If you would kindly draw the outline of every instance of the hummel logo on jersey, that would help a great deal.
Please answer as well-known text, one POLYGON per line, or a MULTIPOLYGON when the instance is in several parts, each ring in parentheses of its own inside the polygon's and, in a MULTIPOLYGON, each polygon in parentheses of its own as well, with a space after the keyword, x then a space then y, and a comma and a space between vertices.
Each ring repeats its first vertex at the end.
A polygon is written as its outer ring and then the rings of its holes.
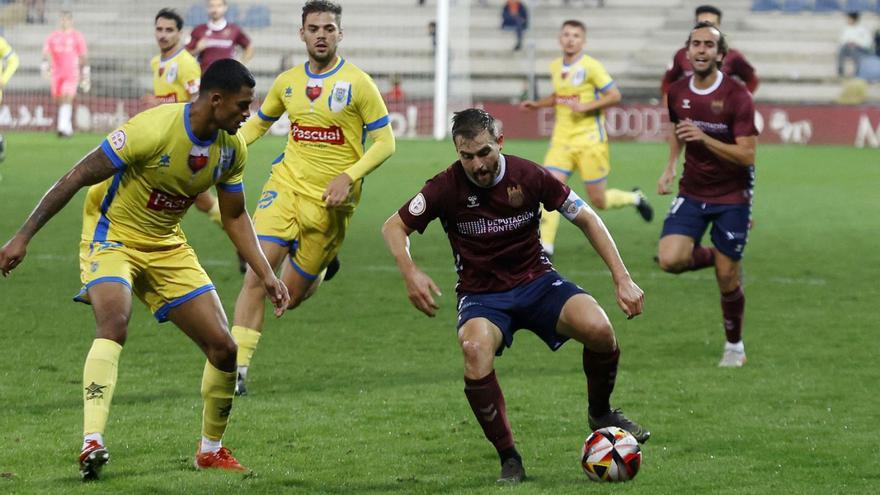
POLYGON ((682 104, 682 108, 685 109, 690 109, 690 100, 688 99, 683 99, 682 104))
POLYGON ((483 415, 483 419, 488 422, 490 422, 494 420, 498 413, 498 411, 495 407, 494 404, 490 404, 490 405, 484 408, 478 408, 483 415))
POLYGON ((96 384, 95 382, 91 382, 89 386, 85 387, 86 395, 85 400, 102 399, 104 396, 104 390, 108 386, 96 384))
POLYGON ((552 286, 556 287, 560 286, 564 283, 563 280, 559 279, 561 280, 556 280, 556 281, 552 283, 552 286))

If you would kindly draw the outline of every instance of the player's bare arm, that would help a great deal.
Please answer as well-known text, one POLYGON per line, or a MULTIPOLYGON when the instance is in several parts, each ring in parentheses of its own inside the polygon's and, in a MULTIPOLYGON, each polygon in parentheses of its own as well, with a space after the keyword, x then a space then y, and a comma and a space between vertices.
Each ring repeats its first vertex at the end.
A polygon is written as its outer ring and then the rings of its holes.
POLYGON ((254 51, 253 44, 249 44, 248 46, 243 49, 243 51, 240 62, 241 61, 244 65, 245 64, 251 60, 253 56, 254 51))
POLYGON ((439 307, 431 293, 438 296, 442 295, 439 288, 431 278, 419 269, 412 259, 409 252, 409 236, 413 231, 403 222, 398 213, 394 213, 385 223, 382 228, 382 234, 389 249, 396 262, 401 273, 404 278, 410 300, 414 307, 430 317, 434 317, 439 307))
POLYGON ((667 140, 669 151, 667 164, 658 181, 657 190, 658 194, 664 195, 672 193, 672 187, 676 174, 677 165, 682 151, 684 147, 683 142, 679 140, 674 131, 667 136, 667 140))
POLYGON ((622 96, 619 90, 616 86, 613 86, 606 91, 599 93, 599 98, 591 102, 567 101, 565 103, 573 112, 580 113, 586 113, 600 110, 617 105, 622 100, 622 96))
POLYGON ((246 211, 244 195, 242 192, 230 192, 218 187, 218 198, 222 221, 224 230, 239 252, 256 274, 263 282, 266 293, 273 305, 275 314, 278 318, 283 314, 289 303, 289 296, 286 286, 276 276, 260 247, 250 218, 246 211))
POLYGON ((744 136, 736 137, 736 142, 733 144, 724 143, 707 135, 689 119, 678 123, 675 129, 676 136, 682 141, 687 142, 699 142, 703 144, 712 152, 719 157, 742 166, 752 166, 755 162, 757 138, 754 136, 744 136))
POLYGON ((619 252, 613 239, 601 219, 592 208, 583 203, 572 222, 581 229, 595 250, 603 260, 611 272, 616 289, 616 297, 618 305, 626 315, 630 319, 642 313, 644 304, 644 292, 635 284, 621 258, 619 252))
POLYGON ((5 276, 19 264, 25 258, 27 245, 36 233, 56 214, 60 211, 81 188, 98 183, 114 175, 118 171, 107 156, 97 147, 82 159, 67 173, 58 180, 46 193, 13 238, 0 249, 0 272, 5 276))
POLYGON ((520 109, 525 110, 534 110, 540 108, 546 108, 554 106, 556 101, 556 94, 554 93, 537 100, 527 100, 520 103, 520 109))

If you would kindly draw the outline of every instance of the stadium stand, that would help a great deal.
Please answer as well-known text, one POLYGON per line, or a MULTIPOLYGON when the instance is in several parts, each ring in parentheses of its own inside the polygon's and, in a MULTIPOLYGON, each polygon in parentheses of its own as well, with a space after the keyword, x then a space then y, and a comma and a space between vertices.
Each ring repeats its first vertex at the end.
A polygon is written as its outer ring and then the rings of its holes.
MULTIPOLYGON (((547 63, 559 53, 556 37, 562 20, 573 17, 583 19, 588 27, 587 53, 602 61, 619 84, 626 99, 647 100, 659 97, 660 78, 675 51, 685 40, 698 0, 608 0, 603 8, 567 7, 562 2, 532 1, 531 25, 523 52, 512 52, 509 34, 501 31, 499 21, 500 4, 483 7, 477 1, 458 0, 456 9, 467 9, 470 87, 475 99, 511 100, 520 97, 528 71, 536 70, 539 95, 550 91, 547 63)), ((841 91, 835 71, 836 40, 844 19, 832 7, 838 3, 843 10, 854 2, 798 2, 811 8, 797 12, 785 11, 789 1, 731 0, 723 2, 724 28, 733 46, 743 51, 756 68, 762 81, 756 95, 757 100, 785 102, 833 102, 841 91)), ((435 1, 427 0, 423 7, 413 0, 346 0, 343 21, 346 36, 340 52, 374 76, 381 91, 387 91, 393 74, 400 74, 409 98, 430 98, 433 93, 433 50, 425 27, 435 16, 435 1)), ((156 50, 152 35, 153 14, 168 2, 151 0, 126 3, 123 9, 116 0, 82 0, 75 3, 76 25, 88 38, 93 75, 93 94, 113 96, 141 96, 151 85, 147 67, 156 50)), ((306 55, 297 34, 300 22, 298 9, 291 10, 289 0, 232 1, 230 10, 248 30, 257 50, 250 64, 258 79, 258 92, 265 91, 276 74, 284 56, 300 62, 306 55)), ((55 22, 63 0, 48 0, 49 25, 7 24, 6 34, 21 57, 21 67, 9 86, 9 91, 49 90, 38 74, 42 41, 55 22)), ((202 1, 179 7, 189 28, 205 19, 202 1)), ((880 90, 875 82, 869 89, 869 100, 880 101, 880 90)), ((863 18, 867 25, 877 27, 877 15, 868 13, 863 18)), ((454 9, 453 24, 463 18, 461 11, 454 9)), ((877 1, 862 1, 862 5, 877 9, 877 1)))

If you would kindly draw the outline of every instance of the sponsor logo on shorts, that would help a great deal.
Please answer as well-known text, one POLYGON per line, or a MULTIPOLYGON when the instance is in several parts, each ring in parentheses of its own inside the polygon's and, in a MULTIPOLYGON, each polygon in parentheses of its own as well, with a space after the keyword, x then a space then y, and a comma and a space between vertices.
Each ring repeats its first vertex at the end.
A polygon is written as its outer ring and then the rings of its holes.
POLYGON ((146 206, 149 209, 157 211, 169 211, 173 212, 184 211, 194 202, 195 196, 191 197, 174 195, 153 189, 146 206))
POLYGON ((121 129, 116 131, 111 134, 109 140, 114 149, 118 151, 122 149, 126 142, 126 133, 121 129))
POLYGON ((277 191, 269 190, 264 191, 258 203, 258 209, 264 209, 270 206, 278 195, 277 191))
POLYGON ((98 270, 99 266, 99 262, 94 262, 94 261, 90 263, 90 270, 93 274, 94 273, 98 270))
POLYGON ((295 121, 291 126, 291 136, 296 143, 301 141, 312 142, 321 142, 329 144, 340 145, 345 144, 345 139, 341 127, 337 126, 332 126, 328 128, 319 127, 304 126, 295 121))
POLYGON ((421 193, 419 193, 410 201, 408 209, 409 213, 415 216, 418 216, 424 213, 426 209, 426 201, 424 195, 421 193))

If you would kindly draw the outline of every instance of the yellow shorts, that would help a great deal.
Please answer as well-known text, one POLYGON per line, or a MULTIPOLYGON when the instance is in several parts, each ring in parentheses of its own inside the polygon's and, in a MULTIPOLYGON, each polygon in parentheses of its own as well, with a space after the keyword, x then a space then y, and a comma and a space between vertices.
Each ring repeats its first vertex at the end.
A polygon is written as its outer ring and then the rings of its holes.
POLYGON ((207 291, 215 290, 211 280, 199 263, 194 251, 189 245, 185 244, 169 249, 153 251, 145 251, 131 248, 115 242, 81 242, 80 257, 81 280, 84 286, 73 300, 90 304, 87 290, 97 284, 107 282, 121 283, 131 289, 134 294, 147 305, 160 323, 168 320, 168 312, 183 303, 207 291))
POLYGON ((599 143, 592 146, 572 146, 561 144, 551 144, 544 161, 545 167, 550 170, 563 173, 567 176, 571 175, 573 171, 577 168, 583 182, 587 184, 597 183, 605 180, 610 172, 609 148, 607 143, 599 143))
POLYGON ((327 209, 324 205, 303 197, 294 192, 280 180, 270 177, 263 190, 254 215, 254 225, 259 240, 272 242, 287 247, 290 253, 288 258, 293 268, 306 279, 313 280, 322 272, 338 253, 342 245, 353 211, 348 209, 327 209))

